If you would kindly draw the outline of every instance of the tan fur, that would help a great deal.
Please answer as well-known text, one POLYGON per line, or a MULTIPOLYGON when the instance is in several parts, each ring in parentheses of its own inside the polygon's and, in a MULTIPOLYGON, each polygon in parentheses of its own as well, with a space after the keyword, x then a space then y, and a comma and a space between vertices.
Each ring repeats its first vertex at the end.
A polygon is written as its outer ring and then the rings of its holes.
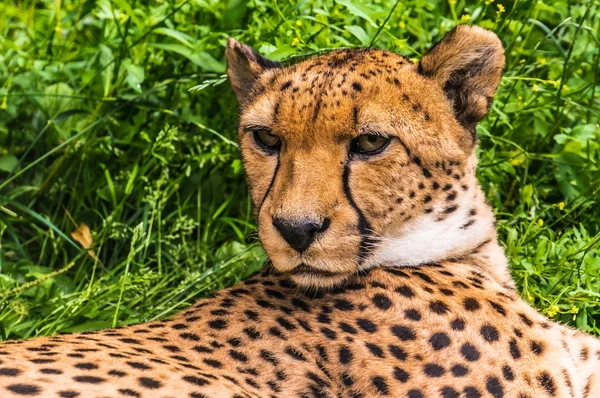
POLYGON ((380 50, 336 51, 284 68, 232 39, 227 44, 228 75, 242 107, 239 139, 262 242, 272 262, 260 274, 201 301, 173 319, 116 329, 0 344, 0 397, 27 396, 60 397, 347 397, 561 397, 594 398, 600 396, 600 342, 594 338, 546 319, 516 295, 502 248, 497 243, 493 215, 476 180, 473 128, 486 113, 504 61, 500 44, 494 34, 478 28, 458 27, 416 65, 397 55, 380 50), (293 250, 273 225, 274 219, 301 220, 331 220, 304 251, 293 250), (393 138, 387 148, 374 156, 357 156, 348 150, 353 139, 364 133, 379 133, 393 138), (264 150, 254 139, 255 128, 267 128, 283 142, 278 150, 264 150))

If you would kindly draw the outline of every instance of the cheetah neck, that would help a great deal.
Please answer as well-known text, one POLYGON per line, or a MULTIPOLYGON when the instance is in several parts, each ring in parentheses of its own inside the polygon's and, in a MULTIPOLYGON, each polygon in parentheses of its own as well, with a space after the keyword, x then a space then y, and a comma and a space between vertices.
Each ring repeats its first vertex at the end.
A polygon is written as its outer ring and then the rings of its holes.
MULTIPOLYGON (((477 181, 474 172, 466 177, 471 189, 456 201, 457 210, 443 218, 433 214, 424 214, 406 223, 398 229, 379 238, 374 254, 364 265, 368 268, 385 264, 389 266, 411 267, 450 260, 467 258, 477 263, 501 284, 510 287, 514 287, 503 248, 498 244, 495 218, 491 208, 487 203, 483 192, 477 181)), ((474 163, 470 169, 475 170, 474 163)), ((476 162, 473 156, 472 163, 476 162)))

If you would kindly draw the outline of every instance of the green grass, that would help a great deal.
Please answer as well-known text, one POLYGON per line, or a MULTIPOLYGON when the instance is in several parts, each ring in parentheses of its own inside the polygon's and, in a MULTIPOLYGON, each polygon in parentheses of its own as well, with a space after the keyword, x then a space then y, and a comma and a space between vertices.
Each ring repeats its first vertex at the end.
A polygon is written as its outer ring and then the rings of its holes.
POLYGON ((281 61, 337 47, 377 46, 417 59, 457 23, 468 22, 494 30, 501 37, 507 52, 507 68, 489 117, 478 127, 481 183, 498 216, 498 228, 522 296, 550 317, 600 335, 600 70, 600 1, 487 1, 376 0, 365 6, 363 0, 281 0, 277 1, 205 0, 138 1, 112 0, 8 0, 0 3, 0 165, 0 340, 121 325, 166 317, 208 293, 238 281, 261 266, 265 257, 258 243, 235 139, 237 103, 224 77, 223 48, 230 35, 281 61), (70 235, 83 222, 91 228, 95 257, 70 235))

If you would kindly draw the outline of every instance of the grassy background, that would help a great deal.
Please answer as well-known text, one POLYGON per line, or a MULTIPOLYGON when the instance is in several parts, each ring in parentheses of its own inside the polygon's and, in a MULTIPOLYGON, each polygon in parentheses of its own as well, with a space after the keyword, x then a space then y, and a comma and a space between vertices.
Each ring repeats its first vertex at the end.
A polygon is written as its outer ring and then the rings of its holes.
POLYGON ((207 0, 136 1, 120 0, 9 0, 0 2, 0 260, 0 340, 120 325, 166 317, 215 289, 227 286, 259 268, 265 259, 257 240, 235 139, 237 105, 224 76, 223 47, 230 35, 250 44, 269 57, 282 61, 336 47, 377 46, 417 59, 446 32, 459 23, 473 23, 496 31, 507 51, 507 69, 489 117, 479 126, 480 180, 497 213, 499 230, 522 296, 548 316, 600 335, 600 71, 600 1, 488 1, 376 0, 365 6, 361 0, 281 0, 277 1, 207 0))

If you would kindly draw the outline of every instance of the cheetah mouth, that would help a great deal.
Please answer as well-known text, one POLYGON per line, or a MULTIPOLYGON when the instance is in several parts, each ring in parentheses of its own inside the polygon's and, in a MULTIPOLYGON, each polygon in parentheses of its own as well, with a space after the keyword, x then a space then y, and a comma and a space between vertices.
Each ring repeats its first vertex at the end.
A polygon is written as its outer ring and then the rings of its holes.
POLYGON ((347 273, 331 271, 324 270, 312 267, 306 264, 302 263, 292 270, 290 272, 291 275, 297 276, 306 275, 310 275, 322 277, 327 277, 331 278, 343 276, 347 276, 347 273))

